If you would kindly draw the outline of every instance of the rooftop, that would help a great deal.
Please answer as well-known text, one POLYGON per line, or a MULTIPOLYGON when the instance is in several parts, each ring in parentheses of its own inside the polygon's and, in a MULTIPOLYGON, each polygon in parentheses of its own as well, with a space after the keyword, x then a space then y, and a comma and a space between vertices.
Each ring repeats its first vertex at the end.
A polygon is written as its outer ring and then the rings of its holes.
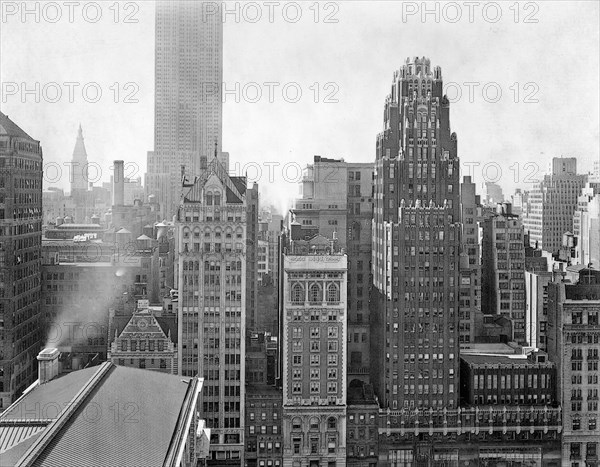
POLYGON ((15 123, 6 115, 0 111, 0 136, 10 136, 28 139, 32 141, 36 141, 31 137, 15 123))
POLYGON ((33 388, 0 415, 0 454, 3 465, 61 466, 70 465, 118 466, 151 466, 174 465, 183 441, 187 436, 186 423, 195 412, 194 404, 203 380, 175 376, 146 370, 116 366, 108 362, 99 366, 69 373, 33 388))

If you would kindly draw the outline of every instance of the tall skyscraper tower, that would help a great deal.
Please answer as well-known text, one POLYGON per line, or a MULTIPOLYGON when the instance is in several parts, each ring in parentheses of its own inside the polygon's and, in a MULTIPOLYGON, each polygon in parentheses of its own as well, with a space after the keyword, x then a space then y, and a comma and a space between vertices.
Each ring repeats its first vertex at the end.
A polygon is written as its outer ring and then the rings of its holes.
POLYGON ((88 188, 87 163, 88 165, 87 152, 85 146, 83 134, 81 125, 79 125, 78 133, 72 157, 72 171, 70 183, 71 195, 72 196, 79 191, 87 192, 88 188))
POLYGON ((249 202, 245 177, 230 177, 218 161, 213 160, 201 176, 183 186, 184 197, 176 221, 176 287, 178 291, 178 366, 183 376, 199 374, 205 380, 201 397, 204 418, 211 429, 211 451, 208 465, 243 465, 244 435, 246 296, 251 292, 247 290, 247 215, 249 202))
POLYGON ((85 223, 87 218, 93 214, 92 210, 93 200, 88 190, 89 179, 88 170, 88 159, 81 125, 79 125, 78 133, 75 144, 72 157, 71 165, 70 194, 75 206, 75 217, 74 221, 78 223, 85 223))
MULTIPOLYGON (((155 86, 155 127, 154 152, 148 152, 147 183, 147 194, 155 194, 165 216, 173 215, 180 200, 180 185, 179 180, 180 166, 185 165, 187 174, 198 175, 215 155, 221 158, 222 127, 222 111, 221 88, 223 77, 223 26, 220 14, 209 14, 209 2, 178 1, 160 1, 156 3, 155 86)), ((227 170, 227 161, 225 156, 221 161, 227 170)))
POLYGON ((0 111, 0 412, 10 405, 37 377, 37 355, 40 351, 43 339, 40 307, 41 285, 40 269, 42 228, 42 150, 39 142, 33 139, 0 111))
POLYGON ((372 262, 373 279, 371 329, 372 379, 382 405, 391 409, 456 407, 458 399, 458 320, 460 236, 459 164, 456 135, 450 131, 449 101, 442 93, 442 76, 440 67, 431 68, 429 58, 410 58, 394 75, 391 91, 386 100, 384 110, 384 131, 377 136, 375 171, 372 262))

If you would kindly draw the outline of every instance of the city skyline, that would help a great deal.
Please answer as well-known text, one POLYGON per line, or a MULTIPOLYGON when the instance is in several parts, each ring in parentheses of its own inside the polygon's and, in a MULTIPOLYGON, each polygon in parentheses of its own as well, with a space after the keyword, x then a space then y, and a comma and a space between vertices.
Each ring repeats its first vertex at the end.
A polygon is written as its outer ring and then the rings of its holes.
MULTIPOLYGON (((298 181, 297 169, 310 162, 314 154, 360 162, 372 162, 374 137, 381 129, 380 116, 388 82, 382 77, 394 70, 408 56, 442 57, 437 61, 458 87, 445 88, 450 96, 461 88, 462 98, 453 103, 455 131, 465 135, 461 141, 463 175, 468 175, 469 164, 480 162, 473 172, 475 183, 482 183, 482 164, 491 163, 488 176, 494 180, 496 162, 503 170, 499 182, 508 193, 517 185, 527 188, 533 175, 543 172, 551 156, 578 156, 582 174, 592 169, 592 161, 598 159, 598 112, 594 108, 582 125, 573 126, 571 139, 561 138, 555 128, 578 117, 578 108, 598 105, 598 77, 589 71, 597 68, 597 54, 572 54, 572 49, 597 50, 598 31, 592 27, 598 16, 598 4, 585 3, 590 15, 581 16, 581 5, 554 2, 537 5, 537 13, 520 5, 518 23, 514 23, 517 12, 504 6, 499 20, 493 24, 490 12, 474 11, 471 24, 464 4, 461 19, 453 24, 450 8, 439 7, 439 18, 411 12, 413 2, 376 4, 319 4, 319 22, 315 22, 316 8, 303 7, 301 20, 291 23, 292 10, 275 14, 271 24, 266 16, 252 24, 249 10, 240 10, 239 20, 229 14, 224 24, 224 82, 229 90, 239 83, 240 91, 225 97, 222 150, 229 152, 234 173, 246 165, 251 179, 259 166, 261 191, 284 207, 280 194, 291 186, 282 180, 298 181), (285 84, 297 83, 303 93, 299 103, 285 102, 280 91, 285 84), (498 103, 486 102, 480 90, 488 83, 498 83, 503 95, 498 103), (576 17, 582 28, 564 32, 560 39, 548 34, 563 21, 576 17), (519 56, 509 57, 496 44, 519 45, 519 56), (252 85, 241 92, 250 83, 260 83, 262 100, 252 104, 252 85), (269 103, 267 82, 281 83, 275 89, 273 103, 269 103), (367 21, 377 15, 386 18, 376 28, 367 21), (473 102, 469 103, 469 82, 477 82, 473 102), (567 55, 570 61, 562 65, 563 73, 553 71, 567 55), (470 48, 473 38, 488 47, 470 48), (490 138, 499 129, 507 138, 490 138), (379 35, 376 44, 368 38, 376 31, 379 35), (249 123, 258 121, 262 123, 249 132, 249 123), (418 39, 411 33, 423 30, 418 39), (287 175, 281 170, 288 163, 287 175), (371 48, 379 53, 366 54, 371 48)), ((115 158, 139 164, 138 177, 146 171, 146 151, 153 147, 154 57, 154 6, 143 2, 135 12, 120 4, 119 22, 114 22, 115 11, 104 8, 102 20, 92 24, 75 15, 72 25, 65 19, 53 24, 42 20, 51 14, 42 12, 39 24, 6 16, 1 33, 2 44, 9 49, 27 36, 31 49, 26 62, 17 57, 2 64, 0 79, 5 83, 33 83, 96 82, 102 87, 103 99, 95 104, 87 103, 77 92, 73 103, 68 103, 67 92, 58 103, 50 103, 42 95, 36 104, 31 94, 23 106, 20 94, 8 95, 5 87, 0 108, 18 122, 26 115, 32 132, 45 142, 45 163, 68 163, 79 122, 84 128, 89 159, 108 172, 115 158), (108 88, 119 82, 119 104, 112 102, 116 91, 108 88), (116 67, 99 67, 104 59, 115 63, 116 67), (133 96, 139 103, 124 104, 125 96, 133 96), (124 23, 127 13, 139 23, 124 23)), ((67 188, 66 166, 58 187, 67 188)), ((488 86, 489 96, 493 97, 493 87, 488 86)), ((49 170, 46 179, 54 176, 49 170)))
POLYGON ((0 431, 3 465, 74 464, 111 466, 138 458, 145 464, 175 467, 362 467, 473 466, 600 467, 599 363, 600 359, 600 177, 598 105, 599 4, 548 2, 242 2, 159 0, 153 2, 0 2, 0 41, 13 53, 0 69, 0 431))

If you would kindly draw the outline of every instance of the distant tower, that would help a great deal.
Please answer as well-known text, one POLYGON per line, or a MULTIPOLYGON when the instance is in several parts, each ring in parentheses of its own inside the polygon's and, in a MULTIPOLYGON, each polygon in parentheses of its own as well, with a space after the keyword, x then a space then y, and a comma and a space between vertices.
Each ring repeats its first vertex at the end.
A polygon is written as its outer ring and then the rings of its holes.
POLYGON ((87 191, 88 183, 87 164, 88 164, 86 148, 85 147, 81 124, 79 125, 78 134, 73 152, 70 185, 72 197, 76 191, 87 191))
POLYGON ((81 125, 79 125, 78 134, 73 152, 70 177, 71 193, 71 197, 75 205, 75 217, 74 222, 79 223, 84 223, 86 218, 92 214, 92 201, 88 192, 89 179, 88 172, 88 160, 81 125))

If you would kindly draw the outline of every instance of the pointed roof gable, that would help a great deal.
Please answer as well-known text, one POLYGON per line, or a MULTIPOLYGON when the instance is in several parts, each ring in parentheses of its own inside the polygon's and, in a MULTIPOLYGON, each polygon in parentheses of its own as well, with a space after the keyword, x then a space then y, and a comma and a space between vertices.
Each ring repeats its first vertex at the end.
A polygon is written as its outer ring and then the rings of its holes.
MULTIPOLYGON (((227 173, 226 169, 220 163, 216 157, 209 164, 207 168, 202 175, 196 178, 193 184, 183 195, 183 203, 203 203, 202 192, 205 185, 212 175, 216 176, 226 188, 227 198, 226 203, 242 203, 245 190, 245 177, 230 177, 227 173), (243 179, 243 182, 238 179, 243 179)), ((188 189, 188 185, 184 184, 183 187, 188 189)))
POLYGON ((5 136, 9 136, 23 138, 31 140, 36 141, 31 137, 15 123, 6 115, 0 112, 0 135, 5 136))
POLYGON ((147 310, 142 310, 133 314, 127 324, 118 336, 120 338, 134 337, 141 334, 145 335, 152 334, 158 335, 157 337, 166 339, 168 336, 168 330, 166 334, 162 327, 152 313, 147 310))

